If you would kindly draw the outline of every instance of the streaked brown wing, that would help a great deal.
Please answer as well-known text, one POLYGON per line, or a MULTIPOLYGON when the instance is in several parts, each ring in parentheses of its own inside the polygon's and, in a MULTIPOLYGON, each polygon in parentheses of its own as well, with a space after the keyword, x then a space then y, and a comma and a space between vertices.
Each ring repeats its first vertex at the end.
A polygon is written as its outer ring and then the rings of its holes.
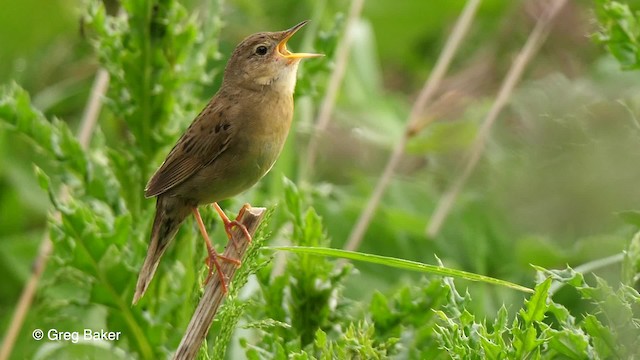
POLYGON ((183 182, 202 168, 213 161, 226 150, 235 128, 224 121, 229 114, 223 117, 215 99, 202 112, 183 135, 167 157, 165 161, 148 182, 145 191, 145 197, 154 197, 162 194, 183 182))

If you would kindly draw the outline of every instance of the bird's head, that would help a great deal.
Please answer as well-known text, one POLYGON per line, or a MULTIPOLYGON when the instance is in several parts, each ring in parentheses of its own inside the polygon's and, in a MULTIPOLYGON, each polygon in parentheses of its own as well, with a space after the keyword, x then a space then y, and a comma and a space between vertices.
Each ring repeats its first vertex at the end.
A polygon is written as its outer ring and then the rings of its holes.
POLYGON ((244 39, 235 49, 225 69, 224 81, 227 85, 231 84, 251 89, 259 89, 267 87, 279 92, 288 93, 293 93, 296 81, 296 73, 300 60, 306 58, 320 57, 325 55, 310 53, 292 53, 287 48, 287 41, 309 21, 304 21, 287 30, 278 32, 262 32, 251 35, 244 39))

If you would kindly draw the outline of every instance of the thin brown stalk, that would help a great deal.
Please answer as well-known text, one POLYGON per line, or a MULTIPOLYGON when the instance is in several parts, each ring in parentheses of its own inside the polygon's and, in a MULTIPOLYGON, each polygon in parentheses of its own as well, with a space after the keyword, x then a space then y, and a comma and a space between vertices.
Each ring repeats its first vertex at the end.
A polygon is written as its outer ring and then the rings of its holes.
MULTIPOLYGON (((173 358, 182 360, 195 359, 201 346, 203 341, 207 334, 220 305, 226 295, 223 291, 220 281, 220 277, 214 275, 205 287, 203 295, 191 319, 186 331, 176 352, 173 358)), ((253 208, 246 204, 240 212, 236 220, 245 226, 251 236, 253 236, 266 212, 266 208, 253 208)), ((250 243, 242 230, 236 227, 231 231, 232 241, 236 246, 227 245, 223 256, 228 258, 237 259, 242 259, 250 243)), ((238 268, 236 264, 229 262, 223 262, 221 267, 223 275, 231 283, 238 268)))
POLYGON ((103 97, 107 90, 109 82, 109 73, 104 68, 100 68, 97 73, 91 90, 90 97, 84 112, 80 128, 78 134, 78 140, 80 144, 84 149, 88 148, 91 138, 97 122, 102 105, 101 97, 103 97))
MULTIPOLYGON (((37 256, 34 262, 31 275, 24 288, 18 301, 17 305, 0 351, 0 360, 5 360, 9 358, 18 335, 22 327, 25 318, 32 304, 37 288, 40 279, 47 264, 50 255, 52 251, 52 244, 47 230, 41 241, 37 256)), ((108 87, 109 80, 109 76, 105 69, 100 69, 96 75, 83 117, 78 135, 78 141, 85 151, 88 147, 95 127, 102 103, 101 99, 104 95, 108 87)), ((64 201, 68 196, 68 189, 63 186, 59 192, 59 197, 64 201)), ((60 213, 56 211, 53 215, 53 219, 60 219, 60 213)))
POLYGON ((306 154, 306 160, 303 165, 303 169, 302 174, 303 178, 310 176, 315 164, 320 139, 328 127, 335 104, 338 92, 345 74, 348 62, 354 34, 354 29, 362 11, 364 0, 352 0, 342 40, 338 45, 335 58, 335 66, 331 76, 325 96, 321 104, 318 116, 309 143, 306 154))
POLYGON ((420 119, 420 115, 424 110, 427 104, 431 100, 439 86, 451 62, 471 24, 481 0, 468 0, 453 29, 444 47, 430 76, 426 82, 413 106, 403 135, 396 145, 376 186, 373 193, 351 232, 345 249, 353 251, 358 248, 387 187, 401 159, 408 141, 416 124, 420 119))
POLYGON ((491 108, 483 121, 475 140, 471 148, 469 156, 463 170, 440 200, 426 228, 426 235, 431 238, 436 237, 444 223, 460 192, 481 158, 492 127, 499 114, 506 104, 521 77, 524 70, 548 35, 554 18, 565 4, 567 0, 556 0, 550 2, 551 4, 539 19, 523 47, 515 59, 507 75, 491 108))

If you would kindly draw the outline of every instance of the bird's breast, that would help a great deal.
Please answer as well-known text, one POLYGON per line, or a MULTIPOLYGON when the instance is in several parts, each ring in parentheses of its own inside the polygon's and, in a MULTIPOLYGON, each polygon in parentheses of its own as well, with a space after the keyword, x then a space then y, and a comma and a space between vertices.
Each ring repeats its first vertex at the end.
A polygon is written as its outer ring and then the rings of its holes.
POLYGON ((255 164, 264 174, 272 167, 281 152, 289 132, 292 120, 293 110, 293 104, 289 96, 289 100, 285 98, 273 101, 268 110, 255 117, 258 121, 248 126, 250 127, 246 130, 252 134, 245 140, 249 142, 248 146, 255 155, 255 164))

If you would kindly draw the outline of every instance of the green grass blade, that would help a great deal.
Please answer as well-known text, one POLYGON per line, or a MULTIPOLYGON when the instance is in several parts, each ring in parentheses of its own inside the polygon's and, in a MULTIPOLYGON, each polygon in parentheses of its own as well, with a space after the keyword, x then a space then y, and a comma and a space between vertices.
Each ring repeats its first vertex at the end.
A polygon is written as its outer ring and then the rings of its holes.
POLYGON ((511 288, 522 292, 533 293, 532 289, 510 282, 486 276, 449 268, 407 260, 384 256, 344 250, 320 247, 286 246, 279 246, 275 247, 265 247, 264 249, 276 251, 286 251, 323 256, 328 256, 371 263, 408 270, 464 279, 471 281, 476 281, 511 288))

